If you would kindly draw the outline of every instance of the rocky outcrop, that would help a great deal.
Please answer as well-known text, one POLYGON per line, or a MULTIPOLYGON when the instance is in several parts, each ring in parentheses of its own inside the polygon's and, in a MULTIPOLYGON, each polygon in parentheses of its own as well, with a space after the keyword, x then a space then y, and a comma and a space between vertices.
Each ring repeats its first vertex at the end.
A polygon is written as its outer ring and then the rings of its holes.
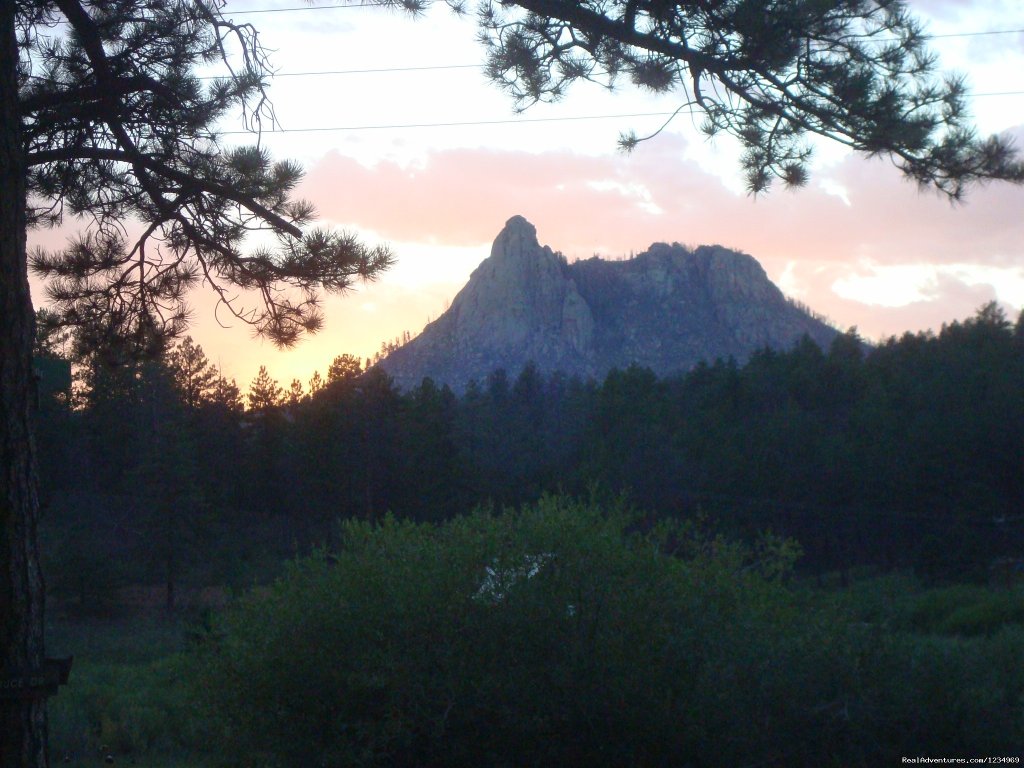
POLYGON ((676 244, 657 243, 629 261, 607 261, 595 258, 568 264, 564 258, 538 242, 535 227, 520 215, 510 219, 492 246, 490 256, 481 263, 446 312, 409 343, 393 352, 379 364, 404 388, 414 386, 427 376, 461 391, 471 379, 483 380, 493 369, 504 368, 513 376, 530 360, 543 371, 561 370, 567 374, 601 378, 611 369, 637 363, 662 375, 686 371, 699 361, 731 356, 742 360, 761 347, 788 348, 806 334, 825 347, 837 332, 787 301, 753 257, 718 246, 702 246, 693 251, 676 244))

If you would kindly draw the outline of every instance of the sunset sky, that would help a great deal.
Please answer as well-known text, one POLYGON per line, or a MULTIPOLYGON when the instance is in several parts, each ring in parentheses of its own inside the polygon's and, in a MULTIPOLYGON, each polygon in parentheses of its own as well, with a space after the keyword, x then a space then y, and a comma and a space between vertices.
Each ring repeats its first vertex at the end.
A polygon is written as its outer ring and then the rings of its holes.
MULTIPOLYGON (((441 4, 416 20, 395 11, 288 0, 229 0, 225 15, 256 25, 278 71, 270 92, 283 133, 264 133, 262 139, 276 157, 298 159, 308 171, 300 193, 315 204, 324 224, 357 231, 370 243, 388 242, 399 257, 397 265, 380 282, 326 302, 326 329, 289 351, 278 351, 242 326, 219 328, 206 294, 193 298, 196 320, 192 335, 245 391, 261 363, 285 386, 295 377, 305 382, 339 353, 369 356, 384 342, 438 317, 488 252, 491 242, 508 218, 519 213, 535 224, 541 241, 571 258, 620 257, 659 241, 723 245, 753 254, 783 291, 871 340, 968 316, 986 301, 999 300, 1014 317, 1024 306, 1024 189, 1000 184, 977 189, 958 207, 903 180, 888 160, 871 160, 822 144, 809 186, 793 192, 777 188, 756 200, 743 193, 735 147, 727 140, 706 143, 686 116, 627 156, 615 147, 620 131, 653 132, 678 105, 673 97, 644 95, 625 84, 613 94, 594 86, 574 88, 558 105, 539 105, 517 118, 510 99, 484 80, 473 18, 457 19, 441 4), (297 9, 244 15, 248 10, 297 9)), ((1024 142, 1024 4, 1017 0, 914 0, 909 4, 926 19, 945 68, 967 73, 974 94, 972 109, 982 133, 1011 132, 1024 142)), ((244 134, 228 138, 247 144, 244 134)))

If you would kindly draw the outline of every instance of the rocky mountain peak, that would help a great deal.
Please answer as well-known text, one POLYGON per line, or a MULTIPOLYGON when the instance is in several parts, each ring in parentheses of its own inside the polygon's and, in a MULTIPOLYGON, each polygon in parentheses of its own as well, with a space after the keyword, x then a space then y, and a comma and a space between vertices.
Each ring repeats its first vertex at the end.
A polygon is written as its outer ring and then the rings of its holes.
POLYGON ((561 323, 562 307, 566 294, 575 291, 564 274, 564 261, 538 242, 535 227, 522 216, 515 216, 508 221, 493 243, 490 254, 471 275, 469 282, 454 300, 449 311, 454 321, 454 331, 460 349, 487 348, 493 352, 504 349, 531 348, 539 336, 556 334, 561 323))
POLYGON ((460 390, 472 379, 482 380, 498 367, 514 375, 529 361, 544 371, 560 371, 585 377, 602 377, 612 368, 638 363, 662 375, 685 371, 700 361, 731 356, 741 360, 761 347, 788 348, 806 334, 824 347, 837 332, 789 303, 753 257, 719 246, 702 246, 693 251, 676 244, 657 243, 629 261, 609 261, 593 258, 571 264, 538 241, 536 229, 524 216, 512 216, 494 241, 489 257, 478 266, 447 312, 425 328, 420 335, 379 363, 402 387, 416 386, 426 376, 460 390))
POLYGON ((540 247, 535 226, 521 215, 515 215, 509 219, 494 241, 490 256, 500 258, 506 257, 513 258, 520 257, 525 254, 529 254, 540 247))

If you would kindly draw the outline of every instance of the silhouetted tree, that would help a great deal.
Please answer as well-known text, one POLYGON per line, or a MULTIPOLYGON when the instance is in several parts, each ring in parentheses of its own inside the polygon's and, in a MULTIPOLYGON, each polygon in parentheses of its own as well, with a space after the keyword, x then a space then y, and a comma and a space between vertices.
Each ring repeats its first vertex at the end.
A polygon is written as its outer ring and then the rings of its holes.
POLYGON ((191 409, 196 409, 203 403, 210 399, 217 383, 218 373, 204 353, 201 346, 195 343, 191 337, 187 336, 169 350, 167 357, 167 364, 174 378, 175 383, 179 390, 184 404, 191 409))
POLYGON ((100 351, 94 350, 79 360, 78 395, 85 431, 85 445, 90 486, 116 493, 125 487, 124 475, 134 469, 143 448, 139 441, 146 439, 141 423, 143 361, 133 361, 127 364, 114 366, 106 364, 100 351))
POLYGON ((76 453, 70 445, 72 390, 72 375, 73 333, 57 324, 55 314, 45 309, 36 311, 36 335, 33 348, 33 363, 38 407, 37 438, 46 449, 40 451, 41 476, 46 480, 39 494, 44 501, 55 484, 66 483, 72 464, 76 463, 76 453))
POLYGON ((242 433, 244 407, 240 391, 234 380, 227 380, 219 371, 208 397, 199 410, 199 423, 196 453, 200 458, 199 465, 204 497, 210 503, 226 511, 240 504, 243 496, 243 487, 246 482, 246 472, 238 472, 239 456, 244 455, 242 433))
POLYGON ((257 376, 251 383, 247 397, 249 410, 258 412, 265 411, 281 406, 284 402, 284 392, 276 380, 272 378, 264 366, 260 366, 257 376))
POLYGON ((523 367, 512 386, 504 439, 509 443, 509 465, 506 470, 511 483, 517 492, 514 501, 534 500, 549 483, 550 459, 547 448, 548 442, 545 428, 548 408, 545 378, 535 363, 529 362, 523 367))
POLYGON ((293 379, 286 395, 286 401, 289 406, 295 406, 301 402, 306 397, 302 383, 299 379, 293 379))
POLYGON ((143 434, 138 441, 140 452, 135 470, 128 479, 133 507, 133 523, 138 528, 139 546, 145 561, 154 565, 165 588, 165 608, 171 612, 176 606, 178 587, 187 561, 195 556, 197 548, 203 537, 205 504, 197 462, 196 422, 191 418, 193 407, 179 387, 178 372, 170 368, 162 361, 149 361, 140 367, 139 381, 141 418, 139 425, 143 434))
POLYGON ((360 379, 357 389, 357 408, 354 413, 357 462, 351 470, 359 480, 362 493, 361 513, 368 521, 380 518, 390 507, 389 493, 398 470, 397 441, 398 420, 400 411, 400 397, 392 379, 381 368, 372 368, 360 379))
POLYGON ((35 336, 33 344, 33 355, 38 356, 44 356, 70 360, 73 353, 73 332, 61 324, 59 315, 45 308, 36 309, 35 318, 35 336))
MULTIPOLYGON (((480 4, 481 34, 488 48, 487 74, 514 97, 520 110, 538 101, 559 100, 576 80, 613 83, 624 77, 642 89, 679 95, 679 113, 703 114, 702 131, 709 136, 724 132, 737 138, 745 149, 741 160, 750 192, 764 192, 775 178, 794 186, 806 183, 810 154, 809 135, 822 136, 870 156, 888 155, 908 177, 958 200, 971 182, 999 179, 1024 182, 1024 168, 1006 137, 978 138, 969 120, 965 80, 936 72, 937 57, 926 47, 927 35, 903 2, 888 0, 843 0, 825 3, 794 0, 779 2, 665 2, 661 0, 486 0, 480 4)), ((642 140, 629 133, 620 139, 627 150, 642 140)))
POLYGON ((587 478, 615 492, 634 491, 641 504, 650 508, 664 508, 672 502, 672 482, 678 470, 668 429, 666 390, 651 370, 634 365, 624 370, 612 370, 598 392, 586 439, 584 464, 587 478))
POLYGON ((316 396, 319 391, 324 387, 324 383, 319 371, 315 371, 308 384, 309 394, 311 397, 316 396))
POLYGON ((424 378, 420 385, 404 396, 404 406, 400 413, 401 452, 399 469, 393 494, 396 498, 395 509, 418 520, 443 520, 455 515, 472 506, 474 500, 468 499, 464 485, 462 457, 455 435, 457 401, 453 392, 446 386, 439 388, 431 378, 424 378))
POLYGON ((229 380, 219 372, 209 396, 209 404, 239 417, 244 409, 244 407, 240 391, 234 379, 229 380))
MULTIPOLYGON (((113 4, 96 0, 17 0, 0 4, 0 382, 0 466, 7 468, 0 483, 0 668, 36 672, 43 666, 43 597, 35 534, 38 513, 31 396, 33 316, 27 280, 26 227, 61 223, 65 214, 86 215, 90 227, 61 252, 33 254, 33 267, 50 281, 47 294, 66 322, 82 326, 82 343, 126 355, 159 351, 163 337, 181 332, 186 324, 185 292, 201 280, 217 293, 223 307, 282 345, 321 326, 317 290, 344 291, 356 277, 373 278, 392 261, 387 249, 363 247, 352 235, 304 229, 312 220, 313 206, 291 197, 301 171, 292 163, 275 163, 259 148, 224 149, 215 128, 237 108, 253 129, 272 116, 264 88, 267 63, 252 26, 228 22, 221 14, 222 3, 208 0, 129 0, 113 4), (277 247, 244 252, 246 235, 255 228, 269 229, 278 239, 277 247), (263 306, 244 308, 232 302, 233 288, 251 289, 263 306), (203 82, 193 70, 223 61, 225 76, 203 82)), ((44 698, 0 701, 0 765, 27 768, 46 765, 44 698)))
POLYGON ((348 354, 343 354, 334 358, 329 367, 327 373, 327 383, 328 385, 340 382, 351 382, 361 374, 362 370, 361 360, 359 357, 348 354))

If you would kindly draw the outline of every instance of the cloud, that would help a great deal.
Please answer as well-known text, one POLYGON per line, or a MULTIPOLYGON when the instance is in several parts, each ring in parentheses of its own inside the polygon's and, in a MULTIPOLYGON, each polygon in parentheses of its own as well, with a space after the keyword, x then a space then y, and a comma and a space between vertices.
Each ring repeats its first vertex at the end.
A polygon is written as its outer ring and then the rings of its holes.
MULTIPOLYGON (((945 323, 970 317, 984 304, 1001 299, 994 283, 977 281, 963 266, 950 269, 925 267, 912 280, 912 285, 886 285, 886 281, 900 278, 891 273, 905 271, 899 268, 877 269, 870 267, 850 267, 833 263, 822 265, 812 265, 786 278, 799 283, 801 299, 842 328, 856 326, 863 337, 875 341, 908 331, 937 330, 945 323), (902 304, 887 303, 887 295, 894 289, 902 289, 914 297, 902 304), (864 280, 862 288, 875 287, 875 293, 848 290, 842 286, 859 280, 864 280)), ((1015 317, 1022 305, 1002 300, 1011 318, 1015 317)), ((1024 269, 1020 269, 1017 276, 1018 283, 1024 281, 1024 269)), ((914 273, 912 267, 905 272, 914 273)))
POLYGON ((977 5, 959 0, 910 0, 909 5, 912 12, 918 14, 924 14, 941 21, 950 21, 967 20, 978 25, 978 29, 989 28, 1000 28, 1003 21, 1016 15, 1020 10, 1018 0, 988 0, 980 10, 977 5))
POLYGON ((438 151, 417 167, 385 161, 368 167, 335 151, 321 159, 310 171, 302 190, 329 220, 372 231, 391 241, 456 246, 489 244, 509 216, 520 213, 537 225, 540 240, 572 258, 640 252, 656 241, 720 244, 754 254, 776 281, 786 272, 801 299, 847 325, 870 326, 873 333, 896 333, 907 328, 920 328, 967 315, 995 294, 989 287, 958 276, 965 265, 1014 271, 1024 265, 1024 189, 1000 183, 974 188, 965 204, 952 205, 945 198, 907 182, 890 162, 851 155, 817 176, 804 189, 790 191, 779 188, 757 199, 729 192, 720 180, 686 158, 686 144, 681 137, 668 135, 642 145, 632 156, 594 157, 566 152, 532 153, 479 148, 438 151), (843 278, 892 267, 923 265, 945 269, 922 300, 888 308, 843 298, 832 287, 843 278))
POLYGON ((996 265, 1020 262, 1024 228, 1018 213, 1024 208, 1024 189, 1001 184, 975 188, 965 204, 954 205, 931 191, 920 192, 886 161, 850 156, 802 190, 789 191, 779 188, 757 199, 730 193, 720 181, 684 158, 685 142, 672 135, 644 145, 632 156, 592 157, 564 152, 532 153, 485 149, 465 149, 437 152, 418 168, 385 161, 369 168, 334 151, 312 167, 302 189, 327 219, 374 231, 391 240, 468 245, 490 242, 510 215, 523 214, 537 226, 541 240, 571 256, 606 250, 610 255, 644 248, 653 241, 716 242, 745 250, 762 259, 834 261, 850 263, 867 258, 882 264, 975 262, 996 265))

